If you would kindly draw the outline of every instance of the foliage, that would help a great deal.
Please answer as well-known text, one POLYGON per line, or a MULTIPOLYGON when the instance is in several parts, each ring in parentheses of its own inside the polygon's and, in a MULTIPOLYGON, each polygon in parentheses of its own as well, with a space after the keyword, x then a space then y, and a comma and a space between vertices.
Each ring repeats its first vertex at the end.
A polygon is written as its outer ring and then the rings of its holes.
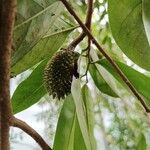
MULTIPOLYGON (((101 149, 100 143, 107 149, 117 150, 132 149, 146 150, 149 146, 150 124, 148 116, 144 112, 136 98, 108 61, 101 53, 97 51, 96 47, 92 45, 89 54, 87 48, 87 39, 84 39, 75 50, 81 54, 78 63, 78 70, 80 74, 80 79, 73 79, 72 85, 71 94, 65 98, 60 112, 54 139, 53 150, 92 150, 101 149), (100 133, 103 138, 97 138, 100 133)), ((53 55, 57 51, 61 48, 65 48, 76 38, 79 33, 78 25, 73 21, 73 17, 65 10, 63 5, 60 1, 54 0, 50 1, 44 0, 34 0, 18 1, 17 8, 17 13, 14 31, 14 38, 11 69, 12 76, 19 76, 21 73, 25 75, 27 70, 32 70, 31 74, 18 85, 12 97, 12 105, 14 114, 18 113, 30 107, 40 101, 47 93, 43 84, 43 71, 47 62, 53 55)), ((149 10, 150 4, 148 0, 107 0, 95 0, 93 10, 93 16, 91 28, 93 34, 99 42, 106 50, 142 97, 148 106, 150 106, 150 78, 149 74, 150 68, 150 15, 149 10)), ((72 0, 70 2, 82 20, 86 17, 87 2, 72 0)))

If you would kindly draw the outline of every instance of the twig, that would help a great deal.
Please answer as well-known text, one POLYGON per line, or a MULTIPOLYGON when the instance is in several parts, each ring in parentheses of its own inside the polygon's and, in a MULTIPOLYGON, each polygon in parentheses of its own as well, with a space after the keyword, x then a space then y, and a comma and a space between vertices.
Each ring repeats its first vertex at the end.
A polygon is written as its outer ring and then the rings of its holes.
MULTIPOLYGON (((87 12, 85 24, 86 25, 88 29, 90 29, 92 16, 93 6, 93 0, 88 0, 87 12)), ((83 40, 86 35, 83 31, 78 37, 69 44, 68 48, 72 49, 73 47, 73 49, 83 40)))
POLYGON ((85 25, 89 30, 91 27, 92 16, 93 10, 93 0, 88 0, 88 7, 86 19, 85 25))
MULTIPOLYGON (((86 26, 89 30, 90 32, 91 30, 91 24, 92 20, 93 6, 93 0, 90 0, 88 1, 89 5, 88 14, 87 12, 88 16, 87 14, 87 20, 85 26, 86 24, 86 26), (88 19, 89 18, 91 19, 88 19)), ((88 62, 86 71, 85 75, 86 73, 86 82, 88 82, 88 78, 87 75, 90 65, 91 62, 90 57, 91 44, 91 40, 88 36, 88 43, 87 56, 88 62)))
MULTIPOLYGON (((90 54, 91 46, 91 40, 88 36, 88 42, 87 55, 88 62, 85 74, 86 76, 86 81, 88 84, 88 79, 87 75, 91 62, 90 54)), ((89 25, 89 29, 91 32, 91 27, 89 25)))
POLYGON ((148 114, 150 111, 149 107, 146 104, 143 98, 134 87, 125 75, 118 66, 115 62, 105 51, 99 44, 97 41, 88 29, 82 22, 80 19, 72 9, 70 6, 70 4, 65 0, 61 0, 61 1, 64 5, 66 8, 79 24, 88 37, 89 37, 99 50, 106 58, 110 63, 116 71, 118 74, 130 89, 132 92, 137 98, 143 106, 145 109, 148 114))
POLYGON ((12 122, 11 126, 16 127, 21 129, 33 138, 40 146, 43 150, 52 150, 49 146, 38 133, 25 122, 21 120, 14 117, 12 122))
MULTIPOLYGON (((91 42, 89 38, 88 40, 88 45, 86 49, 85 49, 87 53, 85 56, 86 57, 88 61, 87 60, 87 64, 85 72, 81 77, 82 78, 86 76, 86 83, 88 83, 88 79, 87 74, 91 63, 90 52, 91 44, 90 46, 91 42)), ((82 56, 83 56, 83 55, 82 54, 82 56)))
POLYGON ((10 77, 10 62, 11 54, 12 38, 12 34, 15 17, 15 13, 16 1, 14 0, 0 0, 0 149, 3 150, 9 150, 9 124, 11 117, 12 111, 10 101, 9 81, 10 77))
POLYGON ((69 44, 68 49, 72 49, 70 50, 75 49, 76 46, 83 40, 86 35, 85 33, 84 35, 83 31, 78 37, 69 44))

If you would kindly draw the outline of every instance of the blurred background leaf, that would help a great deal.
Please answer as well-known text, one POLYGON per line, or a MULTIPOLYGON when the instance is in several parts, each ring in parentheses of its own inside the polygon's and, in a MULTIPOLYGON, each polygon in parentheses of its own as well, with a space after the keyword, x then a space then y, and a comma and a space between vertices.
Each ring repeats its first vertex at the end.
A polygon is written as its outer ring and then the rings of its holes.
POLYGON ((147 146, 146 141, 144 134, 141 134, 139 138, 138 145, 138 150, 147 150, 147 146))

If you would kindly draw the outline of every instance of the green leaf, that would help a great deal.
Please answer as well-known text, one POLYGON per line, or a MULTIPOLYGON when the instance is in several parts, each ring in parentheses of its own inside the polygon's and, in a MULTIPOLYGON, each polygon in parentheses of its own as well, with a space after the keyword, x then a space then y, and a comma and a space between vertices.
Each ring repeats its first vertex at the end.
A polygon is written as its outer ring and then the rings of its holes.
POLYGON ((73 27, 66 30, 61 31, 46 37, 41 40, 25 55, 13 66, 11 71, 12 71, 14 75, 16 75, 26 70, 39 62, 44 59, 49 58, 58 50, 65 40, 68 35, 74 28, 75 27, 73 27))
MULTIPOLYGON (((95 63, 94 64, 98 72, 98 74, 100 74, 104 80, 105 80, 108 85, 112 90, 115 94, 122 98, 123 98, 124 93, 128 92, 125 90, 124 89, 124 88, 111 74, 105 69, 100 65, 95 63)), ((90 52, 92 60, 96 62, 97 61, 99 61, 99 59, 96 52, 93 50, 91 50, 91 54, 90 52)))
POLYGON ((64 7, 60 1, 55 0, 49 1, 45 0, 41 1, 27 0, 25 1, 18 1, 17 8, 17 13, 14 31, 14 41, 13 46, 14 50, 12 54, 12 66, 11 64, 13 76, 14 75, 16 75, 28 69, 34 65, 47 57, 56 50, 55 48, 57 47, 57 50, 62 44, 62 42, 66 37, 73 29, 73 25, 68 24, 67 22, 60 18, 62 11, 63 13, 64 7))
POLYGON ((43 38, 43 36, 45 36, 48 31, 53 29, 55 24, 54 24, 57 19, 62 11, 63 7, 61 3, 60 2, 56 2, 52 4, 48 4, 44 7, 40 5, 36 2, 32 0, 29 0, 25 1, 18 1, 17 8, 17 17, 14 32, 14 39, 15 51, 12 57, 12 66, 13 66, 27 53, 31 50, 34 45, 38 43, 39 40, 43 38))
POLYGON ((36 67, 29 77, 19 84, 19 85, 15 91, 12 97, 12 101, 13 113, 15 114, 26 109, 36 103, 47 93, 44 87, 43 82, 43 71, 47 61, 44 61, 36 67))
POLYGON ((55 137, 54 143, 53 150, 73 150, 74 138, 74 134, 76 119, 76 114, 75 105, 73 100, 72 95, 69 95, 64 101, 64 102, 59 118, 57 125, 57 127, 55 137))
POLYGON ((144 9, 142 9, 143 11, 142 10, 143 14, 142 12, 143 18, 143 20, 146 33, 149 43, 150 45, 150 0, 142 0, 143 4, 142 2, 143 6, 142 8, 144 9))
POLYGON ((88 128, 88 132, 90 140, 91 148, 92 150, 96 150, 96 143, 94 135, 94 108, 91 93, 89 89, 85 84, 82 88, 82 96, 84 103, 86 115, 86 120, 88 128))
POLYGON ((137 145, 137 150, 147 150, 146 138, 145 138, 144 134, 141 134, 137 145))
MULTIPOLYGON (((150 83, 150 77, 143 74, 124 64, 120 62, 116 61, 117 64, 122 71, 127 77, 129 80, 141 95, 145 97, 145 99, 146 103, 150 105, 150 85, 149 87, 150 83)), ((126 87, 126 85, 125 84, 117 73, 109 62, 105 59, 98 61, 98 64, 102 65, 105 69, 113 75, 120 83, 126 87)))
POLYGON ((102 92, 110 96, 114 97, 118 97, 116 93, 113 92, 113 91, 103 78, 99 72, 94 64, 91 64, 89 68, 89 71, 94 82, 97 88, 102 92))
POLYGON ((86 147, 82 134, 79 124, 77 117, 76 117, 75 121, 76 119, 75 125, 74 138, 74 150, 87 150, 86 147))
POLYGON ((91 143, 90 145, 90 140, 89 136, 87 123, 86 119, 86 115, 84 103, 81 92, 81 88, 80 81, 81 80, 77 79, 74 78, 72 83, 71 92, 73 96, 74 101, 76 108, 77 118, 79 122, 79 124, 83 137, 86 147, 87 150, 92 150, 91 143))
POLYGON ((108 3, 109 21, 113 36, 116 42, 123 52, 135 63, 141 67, 147 70, 150 70, 150 47, 145 32, 142 17, 142 0, 109 0, 108 3))
POLYGON ((75 106, 72 96, 73 95, 69 95, 64 101, 64 102, 59 118, 57 126, 56 132, 53 149, 56 150, 80 150, 78 149, 86 150, 86 147, 84 141, 79 124, 77 118, 75 106))

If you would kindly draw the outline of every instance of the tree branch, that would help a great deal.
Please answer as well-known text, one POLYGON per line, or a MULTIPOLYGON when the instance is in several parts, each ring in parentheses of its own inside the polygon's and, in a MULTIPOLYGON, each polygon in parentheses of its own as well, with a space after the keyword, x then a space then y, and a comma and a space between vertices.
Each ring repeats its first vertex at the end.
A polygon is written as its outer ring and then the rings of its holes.
POLYGON ((21 129, 33 138, 40 146, 43 150, 52 150, 49 146, 39 134, 25 122, 21 120, 14 117, 13 116, 13 120, 11 126, 16 127, 21 129))
POLYGON ((11 118, 12 112, 10 101, 9 81, 10 77, 10 64, 11 52, 12 38, 12 34, 15 17, 15 13, 16 1, 14 0, 0 0, 0 149, 3 150, 9 150, 9 123, 11 118))
POLYGON ((92 17, 93 9, 93 0, 88 0, 88 4, 87 13, 85 25, 89 30, 91 26, 92 17))
POLYGON ((68 48, 72 50, 72 49, 76 49, 75 48, 85 37, 87 35, 82 32, 81 34, 68 45, 68 48))
POLYGON ((145 109, 148 114, 150 111, 149 107, 146 104, 143 98, 134 87, 125 75, 118 66, 115 62, 105 51, 99 44, 97 41, 88 29, 82 22, 79 17, 78 17, 74 11, 71 7, 69 3, 65 0, 61 0, 61 1, 69 12, 70 12, 70 14, 74 16, 75 19, 81 27, 86 35, 89 37, 99 50, 105 57, 110 63, 116 71, 118 74, 129 88, 136 97, 138 99, 145 109))
MULTIPOLYGON (((88 0, 87 11, 86 19, 85 23, 85 27, 86 25, 89 30, 91 26, 92 13, 93 11, 93 0, 88 0)), ((73 49, 83 40, 86 35, 83 31, 76 39, 72 41, 68 47, 72 49, 73 47, 73 49)))

